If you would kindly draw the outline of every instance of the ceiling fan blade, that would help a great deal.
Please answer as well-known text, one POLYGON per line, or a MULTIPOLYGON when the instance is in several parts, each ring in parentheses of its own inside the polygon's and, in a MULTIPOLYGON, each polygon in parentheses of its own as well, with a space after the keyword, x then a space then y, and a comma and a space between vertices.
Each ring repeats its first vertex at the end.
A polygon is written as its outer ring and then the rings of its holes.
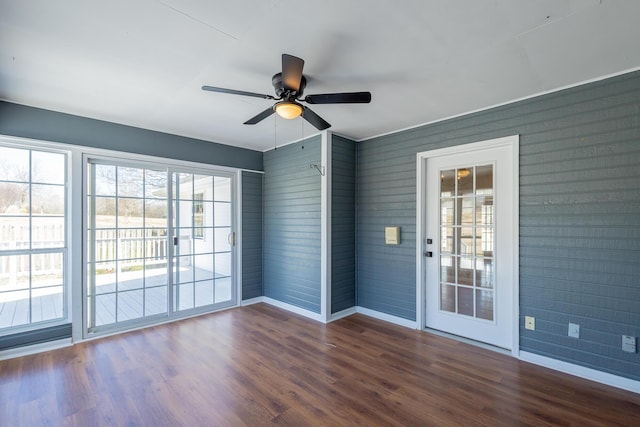
POLYGON ((202 90, 216 92, 229 94, 236 95, 240 95, 254 97, 266 99, 275 99, 272 95, 261 94, 250 92, 242 91, 230 89, 208 86, 204 85, 206 86, 202 86, 202 90))
POLYGON ((303 110, 302 117, 319 130, 323 130, 329 128, 331 125, 310 109, 303 105, 303 110))
POLYGON ((258 123, 265 119, 271 115, 275 112, 272 106, 257 115, 246 121, 244 124, 249 125, 253 125, 258 123))
POLYGON ((371 100, 371 92, 353 92, 351 93, 341 93, 323 94, 309 95, 305 97, 304 101, 310 104, 329 104, 352 103, 369 103, 371 100))
POLYGON ((286 54, 282 54, 282 76, 284 88, 293 91, 299 92, 302 78, 302 73, 304 65, 304 60, 294 56, 286 54))

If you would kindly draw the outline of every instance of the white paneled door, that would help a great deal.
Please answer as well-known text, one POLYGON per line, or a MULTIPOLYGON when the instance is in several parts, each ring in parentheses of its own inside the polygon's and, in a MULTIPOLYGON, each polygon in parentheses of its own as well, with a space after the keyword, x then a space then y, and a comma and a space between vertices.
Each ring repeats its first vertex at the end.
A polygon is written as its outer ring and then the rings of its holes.
POLYGON ((425 231, 426 327, 442 331, 508 349, 513 345, 514 311, 514 262, 514 243, 517 247, 517 236, 514 236, 513 213, 515 208, 513 169, 511 147, 503 146, 446 154, 446 151, 426 159, 426 224, 425 231))

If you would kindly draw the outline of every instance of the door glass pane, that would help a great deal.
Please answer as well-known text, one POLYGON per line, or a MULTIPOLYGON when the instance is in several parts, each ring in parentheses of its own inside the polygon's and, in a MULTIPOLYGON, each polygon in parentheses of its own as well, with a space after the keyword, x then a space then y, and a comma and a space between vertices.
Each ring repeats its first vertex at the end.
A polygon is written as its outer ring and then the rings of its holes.
POLYGON ((454 196, 455 194, 455 170, 443 170, 440 175, 441 181, 440 191, 441 197, 454 196))
POLYGON ((445 198, 447 199, 441 199, 441 225, 455 225, 455 199, 445 198))
POLYGON ((474 177, 473 172, 474 168, 460 168, 456 170, 457 186, 458 189, 457 194, 459 196, 471 195, 474 191, 473 187, 474 177))
POLYGON ((468 166, 440 171, 440 251, 440 302, 441 310, 492 321, 494 317, 494 294, 495 290, 494 265, 494 234, 493 165, 468 166))
POLYGON ((441 284, 441 310, 449 312, 456 312, 455 308, 456 306, 455 301, 455 297, 456 287, 451 285, 441 284))

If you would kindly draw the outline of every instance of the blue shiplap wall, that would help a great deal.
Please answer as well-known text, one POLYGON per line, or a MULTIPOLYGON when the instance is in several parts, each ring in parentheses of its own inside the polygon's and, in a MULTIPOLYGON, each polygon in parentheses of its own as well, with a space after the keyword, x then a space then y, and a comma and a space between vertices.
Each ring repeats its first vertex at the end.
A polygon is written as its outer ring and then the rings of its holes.
POLYGON ((357 143, 357 285, 358 305, 415 321, 415 181, 417 152, 516 134, 520 134, 520 346, 522 350, 634 379, 640 380, 640 355, 621 352, 621 334, 640 336, 640 71, 457 118, 357 143), (402 244, 393 248, 383 245, 383 229, 386 224, 402 226, 402 244), (568 338, 568 322, 581 324, 580 339, 568 338), (524 315, 536 317, 536 331, 524 330, 524 315))
POLYGON ((264 237, 263 246, 264 268, 264 296, 320 314, 321 202, 321 175, 314 169, 310 168, 310 164, 320 164, 321 156, 321 142, 320 135, 309 139, 273 150, 264 153, 264 237))
POLYGON ((262 237, 263 233, 262 220, 263 194, 263 174, 243 171, 242 174, 242 261, 242 299, 245 300, 258 297, 263 296, 262 269, 262 237))
POLYGON ((209 164, 256 170, 262 170, 262 152, 160 132, 68 114, 1 101, 0 102, 0 134, 89 147, 120 151, 209 164))
POLYGON ((332 139, 332 165, 331 184, 332 188, 331 219, 331 312, 334 313, 355 306, 356 302, 355 285, 355 253, 356 233, 355 210, 356 191, 355 182, 355 155, 356 151, 355 142, 333 134, 332 139))

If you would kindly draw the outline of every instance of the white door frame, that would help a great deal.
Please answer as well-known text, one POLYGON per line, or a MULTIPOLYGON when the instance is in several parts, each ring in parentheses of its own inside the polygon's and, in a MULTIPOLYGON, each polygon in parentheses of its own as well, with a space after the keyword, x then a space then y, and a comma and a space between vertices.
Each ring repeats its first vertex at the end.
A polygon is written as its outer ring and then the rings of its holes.
MULTIPOLYGON (((427 159, 447 155, 459 154, 479 150, 502 147, 508 147, 512 150, 513 190, 512 196, 514 201, 513 212, 513 226, 511 232, 513 237, 514 259, 519 261, 519 134, 505 137, 421 152, 416 154, 416 276, 416 329, 424 329, 426 324, 426 261, 424 253, 427 249, 426 244, 426 191, 427 159)), ((519 354, 519 262, 515 262, 513 266, 513 302, 512 306, 513 312, 512 345, 511 354, 517 358, 519 354)))

